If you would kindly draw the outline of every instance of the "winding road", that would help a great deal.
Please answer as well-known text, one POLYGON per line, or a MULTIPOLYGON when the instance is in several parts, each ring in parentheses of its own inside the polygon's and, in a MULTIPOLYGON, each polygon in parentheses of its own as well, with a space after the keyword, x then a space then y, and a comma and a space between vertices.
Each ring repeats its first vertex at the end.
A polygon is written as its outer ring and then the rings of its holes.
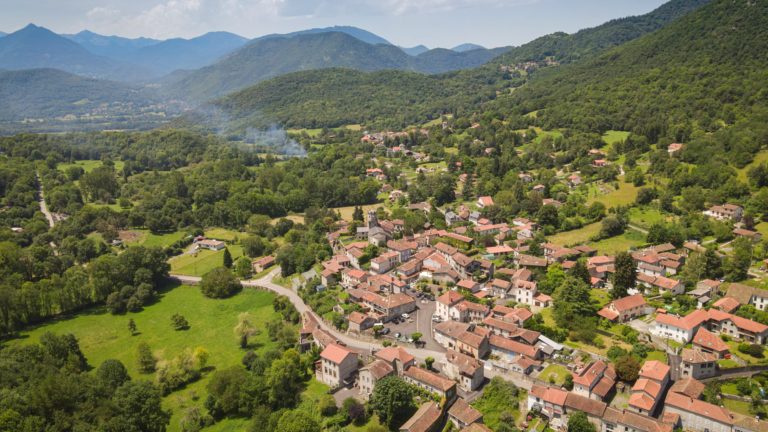
POLYGON ((40 178, 39 173, 36 173, 38 190, 38 198, 40 206, 41 211, 45 216, 49 223, 50 227, 53 227, 55 222, 53 217, 51 213, 47 209, 44 199, 43 194, 43 187, 40 178))

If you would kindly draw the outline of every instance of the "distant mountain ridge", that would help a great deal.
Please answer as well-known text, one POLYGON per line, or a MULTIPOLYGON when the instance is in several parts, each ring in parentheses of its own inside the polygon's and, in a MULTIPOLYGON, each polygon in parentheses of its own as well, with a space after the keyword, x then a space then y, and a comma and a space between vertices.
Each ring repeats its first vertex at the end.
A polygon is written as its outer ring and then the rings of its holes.
POLYGON ((381 44, 392 45, 389 41, 363 29, 349 26, 333 26, 335 27, 320 28, 316 28, 284 34, 272 34, 259 37, 252 40, 254 42, 266 39, 278 37, 284 37, 289 38, 300 35, 333 32, 340 32, 345 33, 369 44, 381 44))
POLYGON ((115 36, 104 36, 85 30, 75 34, 62 34, 60 35, 78 43, 91 52, 98 55, 120 60, 128 53, 147 46, 158 44, 163 41, 147 38, 132 39, 115 36))
POLYGON ((7 34, 7 33, 0 31, 0 37, 6 36, 7 34))
POLYGON ((473 44, 469 43, 465 43, 465 44, 460 45, 453 48, 451 50, 458 52, 463 52, 478 49, 486 49, 486 48, 480 45, 473 44))
POLYGON ((93 54, 78 43, 56 34, 47 29, 31 24, 21 30, 0 38, 0 69, 15 70, 39 68, 53 68, 92 78, 109 79, 127 82, 144 80, 160 75, 152 69, 126 63, 93 54))
POLYGON ((202 102, 255 85, 262 81, 296 71, 335 67, 345 67, 366 72, 391 69, 431 74, 477 67, 512 47, 499 48, 492 50, 473 50, 463 53, 442 49, 428 51, 414 57, 393 45, 378 44, 372 45, 342 31, 299 35, 289 38, 268 38, 251 43, 216 63, 191 72, 184 78, 168 86, 163 93, 172 97, 194 102, 202 102))
POLYGON ((402 50, 408 54, 412 56, 418 56, 418 55, 428 51, 430 49, 423 45, 419 45, 417 46, 412 48, 398 47, 402 50))

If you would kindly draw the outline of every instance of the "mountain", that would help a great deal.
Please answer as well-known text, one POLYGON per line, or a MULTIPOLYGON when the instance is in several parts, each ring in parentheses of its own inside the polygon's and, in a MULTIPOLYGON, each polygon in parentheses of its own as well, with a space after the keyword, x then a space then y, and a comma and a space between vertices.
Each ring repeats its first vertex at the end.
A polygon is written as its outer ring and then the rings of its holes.
POLYGON ((119 60, 129 53, 143 47, 154 45, 162 41, 146 38, 130 39, 114 36, 102 36, 86 30, 75 34, 62 34, 61 36, 65 37, 78 43, 89 51, 97 55, 103 56, 119 60))
POLYGON ((86 78, 55 69, 47 68, 0 72, 0 121, 16 121, 31 118, 36 119, 86 113, 101 104, 117 102, 147 103, 151 92, 138 91, 128 84, 112 81, 86 78))
POLYGON ((23 29, 8 35, 0 39, 0 68, 12 70, 39 68, 54 68, 91 78, 110 79, 121 81, 139 81, 157 75, 152 69, 124 63, 111 59, 93 54, 77 43, 43 28, 31 24, 23 29))
POLYGON ((416 56, 425 52, 430 51, 428 50, 430 49, 423 45, 419 45, 417 46, 412 48, 408 48, 400 47, 399 48, 408 54, 412 56, 416 56))
POLYGON ((540 61, 548 59, 563 63, 568 63, 598 55, 607 49, 618 46, 644 35, 653 32, 678 19, 689 14, 712 0, 672 0, 662 5, 648 14, 613 20, 596 27, 582 30, 574 34, 560 32, 544 36, 508 52, 493 61, 493 65, 512 65, 520 63, 540 61))
POLYGON ((206 133, 219 132, 228 135, 243 136, 249 128, 265 129, 277 124, 286 128, 334 127, 351 124, 361 124, 390 129, 398 129, 432 120, 453 109, 471 110, 495 98, 497 89, 502 89, 509 75, 498 68, 483 68, 432 75, 392 70, 384 70, 371 73, 360 72, 347 68, 327 68, 286 74, 205 104, 172 121, 166 128, 187 130, 206 133))
POLYGON ((120 58, 125 61, 156 69, 166 74, 178 69, 196 69, 211 63, 246 44, 249 40, 231 33, 223 32, 212 32, 189 40, 178 38, 164 41, 137 49, 120 58))
POLYGON ((512 117, 537 111, 536 124, 550 130, 561 127, 597 132, 613 129, 631 131, 647 136, 650 142, 655 142, 654 137, 670 129, 681 142, 687 142, 694 130, 713 132, 723 124, 730 124, 754 114, 768 111, 768 38, 768 2, 755 2, 747 0, 714 0, 694 12, 652 33, 569 67, 549 68, 535 73, 531 83, 518 89, 509 97, 499 99, 494 106, 487 108, 506 112, 512 117))
POLYGON ((254 39, 253 42, 261 40, 278 37, 283 37, 290 38, 298 35, 324 33, 331 32, 340 32, 345 33, 370 44, 382 44, 391 45, 391 43, 384 39, 376 35, 365 30, 354 27, 346 26, 336 26, 332 27, 311 29, 285 34, 273 34, 267 35, 254 39))
POLYGON ((450 49, 457 52, 463 52, 471 50, 481 49, 485 49, 484 47, 479 45, 468 43, 454 47, 454 48, 450 49))
POLYGON ((0 37, 6 36, 7 34, 8 33, 1 32, 0 30, 0 37))
POLYGON ((337 32, 298 35, 291 38, 269 38, 251 43, 216 63, 191 72, 187 77, 165 88, 166 95, 193 102, 201 102, 252 86, 264 80, 295 71, 334 67, 345 67, 368 72, 386 69, 392 69, 428 73, 437 73, 477 67, 487 62, 502 52, 504 48, 493 50, 475 50, 465 53, 458 53, 448 50, 432 50, 415 57, 408 55, 396 46, 383 44, 371 45, 346 33, 337 32))

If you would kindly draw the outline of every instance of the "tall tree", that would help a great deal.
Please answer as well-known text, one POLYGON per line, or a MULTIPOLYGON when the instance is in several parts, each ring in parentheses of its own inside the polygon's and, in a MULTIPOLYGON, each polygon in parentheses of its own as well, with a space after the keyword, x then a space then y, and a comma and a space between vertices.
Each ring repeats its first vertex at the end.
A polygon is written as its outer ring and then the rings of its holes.
POLYGON ((387 419, 391 416, 397 417, 406 414, 413 397, 411 388, 408 384, 396 377, 390 376, 378 381, 374 387, 374 391, 371 397, 371 406, 380 419, 387 419))
POLYGON ((628 296, 628 289, 635 287, 637 265, 631 254, 627 252, 621 252, 616 255, 614 267, 615 268, 615 272, 613 276, 613 288, 610 295, 613 300, 618 299, 628 296))
POLYGON ((588 270, 586 265, 581 261, 577 261, 568 273, 568 276, 582 281, 589 286, 591 283, 591 276, 588 270))

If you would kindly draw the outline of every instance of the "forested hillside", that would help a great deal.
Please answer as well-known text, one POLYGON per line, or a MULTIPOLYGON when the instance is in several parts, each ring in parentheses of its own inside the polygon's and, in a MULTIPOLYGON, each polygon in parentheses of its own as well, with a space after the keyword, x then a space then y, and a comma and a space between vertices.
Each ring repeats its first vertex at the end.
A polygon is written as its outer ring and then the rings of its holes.
POLYGON ((61 36, 72 40, 78 43, 89 51, 95 54, 115 59, 120 59, 128 53, 140 48, 156 44, 162 41, 149 38, 142 38, 131 39, 115 36, 104 36, 86 30, 75 34, 62 34, 61 36))
POLYGON ((206 133, 216 131, 243 135, 248 128, 266 128, 276 124, 289 128, 335 127, 339 125, 364 123, 384 128, 400 128, 437 118, 440 114, 475 107, 496 97, 496 90, 512 83, 510 75, 497 69, 481 68, 468 71, 459 71, 438 75, 428 75, 388 70, 371 73, 365 73, 349 69, 333 68, 287 74, 206 104, 172 122, 168 128, 182 128, 206 133))
POLYGON ((561 32, 541 37, 531 42, 509 51, 493 60, 494 65, 507 65, 544 60, 548 58, 561 63, 568 63, 600 54, 604 50, 620 45, 648 33, 655 31, 673 21, 694 11, 711 0, 673 0, 644 15, 613 20, 594 28, 585 29, 571 35, 561 32))
POLYGON ((381 44, 371 45, 345 33, 339 32, 328 32, 316 34, 304 34, 289 38, 269 38, 252 43, 233 53, 221 61, 193 72, 181 80, 168 86, 166 93, 171 96, 190 101, 204 101, 252 86, 262 81, 296 71, 335 67, 348 67, 361 71, 370 72, 386 69, 404 70, 425 73, 439 73, 459 69, 478 67, 506 49, 500 48, 493 50, 473 50, 462 54, 448 50, 433 50, 414 57, 394 46, 381 44))
POLYGON ((122 103, 130 103, 146 105, 156 101, 156 93, 150 89, 136 90, 130 85, 113 81, 85 78, 55 69, 30 69, 28 70, 0 72, 0 121, 15 121, 27 119, 50 118, 71 114, 76 115, 90 112, 101 104, 122 103))
POLYGON ((684 142, 694 129, 711 131, 768 107, 768 55, 768 1, 716 0, 706 6, 652 34, 645 36, 571 68, 551 69, 534 78, 532 83, 519 89, 509 98, 498 101, 495 107, 514 116, 537 111, 537 124, 545 128, 571 128, 587 131, 623 130, 640 132, 652 141, 666 128, 678 128, 677 139, 684 142))

